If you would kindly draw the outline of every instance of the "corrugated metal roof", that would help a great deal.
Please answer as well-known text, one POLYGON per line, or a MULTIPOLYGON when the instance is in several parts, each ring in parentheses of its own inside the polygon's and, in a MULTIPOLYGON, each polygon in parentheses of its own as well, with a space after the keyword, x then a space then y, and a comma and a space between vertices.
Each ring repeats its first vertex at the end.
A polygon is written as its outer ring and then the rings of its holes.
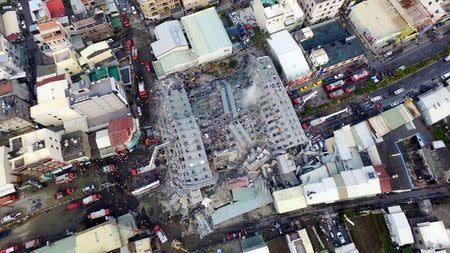
POLYGON ((422 113, 422 116, 427 125, 433 124, 445 118, 450 115, 450 93, 448 87, 443 87, 433 92, 427 93, 423 95, 419 96, 419 101, 417 102, 417 106, 422 113))
POLYGON ((233 46, 218 15, 214 7, 209 8, 181 18, 181 20, 192 47, 198 57, 215 52, 220 49, 233 46))
POLYGON ((75 235, 73 235, 57 241, 47 246, 42 247, 35 250, 34 249, 34 253, 77 253, 76 248, 76 244, 75 235))
POLYGON ((354 138, 356 144, 359 150, 362 150, 367 148, 375 144, 372 133, 369 127, 368 121, 364 121, 360 123, 353 126, 352 127, 352 131, 354 138))
POLYGON ((352 158, 351 155, 349 148, 346 143, 344 134, 342 129, 338 129, 340 130, 334 131, 334 133, 335 143, 340 156, 342 160, 349 160, 352 158))
POLYGON ((399 105, 382 113, 383 117, 389 125, 392 130, 397 128, 407 123, 412 121, 414 119, 407 109, 405 108, 403 104, 399 105))

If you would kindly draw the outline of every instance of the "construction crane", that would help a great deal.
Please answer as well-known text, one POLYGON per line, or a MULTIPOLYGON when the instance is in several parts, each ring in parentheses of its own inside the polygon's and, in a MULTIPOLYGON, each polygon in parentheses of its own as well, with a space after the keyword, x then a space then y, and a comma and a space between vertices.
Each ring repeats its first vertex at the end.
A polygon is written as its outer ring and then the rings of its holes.
POLYGON ((180 250, 187 253, 190 252, 185 248, 183 247, 181 242, 179 240, 175 239, 174 239, 171 244, 172 247, 178 250, 180 250))
POLYGON ((342 110, 328 115, 323 117, 318 118, 311 121, 310 124, 312 126, 316 126, 321 124, 325 122, 327 119, 342 113, 347 112, 348 114, 349 110, 350 109, 346 108, 342 110))

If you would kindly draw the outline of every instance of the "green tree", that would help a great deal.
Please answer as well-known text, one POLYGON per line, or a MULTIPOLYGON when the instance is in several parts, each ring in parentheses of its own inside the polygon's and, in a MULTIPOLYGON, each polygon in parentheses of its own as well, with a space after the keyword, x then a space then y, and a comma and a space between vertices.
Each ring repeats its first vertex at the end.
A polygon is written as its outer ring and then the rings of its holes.
POLYGON ((254 36, 250 38, 250 43, 260 49, 264 50, 266 46, 266 39, 271 37, 267 30, 261 29, 255 29, 254 34, 254 36))
POLYGON ((231 59, 228 63, 228 67, 231 68, 235 68, 237 66, 238 62, 236 59, 231 59))

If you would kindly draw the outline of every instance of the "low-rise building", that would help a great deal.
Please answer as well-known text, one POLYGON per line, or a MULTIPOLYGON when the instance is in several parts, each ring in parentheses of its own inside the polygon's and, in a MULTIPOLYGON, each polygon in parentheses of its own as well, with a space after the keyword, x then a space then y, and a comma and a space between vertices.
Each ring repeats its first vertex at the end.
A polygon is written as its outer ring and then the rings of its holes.
POLYGON ((91 153, 88 136, 87 134, 83 132, 78 130, 78 131, 68 133, 61 135, 61 143, 62 155, 64 162, 71 163, 79 161, 85 161, 91 159, 91 153))
MULTIPOLYGON (((314 250, 311 242, 306 229, 302 229, 295 232, 291 233, 285 235, 287 241, 287 245, 290 253, 312 253, 316 252, 314 250)), ((270 244, 269 247, 270 249, 270 244)))
POLYGON ((25 83, 19 83, 15 80, 11 81, 0 82, 0 103, 1 107, 0 120, 0 131, 7 132, 21 130, 25 128, 31 127, 33 124, 28 109, 30 105, 29 102, 29 94, 25 83))
POLYGON ((304 11, 306 15, 306 19, 309 24, 314 24, 325 20, 330 19, 336 16, 339 10, 345 1, 343 0, 298 0, 300 6, 304 11))
POLYGON ((19 24, 17 15, 16 11, 11 10, 13 11, 8 11, 2 14, 0 18, 0 33, 5 36, 6 39, 11 42, 21 41, 23 38, 21 29, 19 24))
POLYGON ((39 23, 43 21, 45 21, 51 18, 50 12, 49 11, 45 3, 41 0, 30 0, 28 2, 30 14, 33 22, 39 23))
POLYGON ((196 65, 196 60, 188 44, 178 20, 173 20, 162 23, 154 28, 154 33, 157 40, 151 44, 151 46, 153 53, 157 59, 153 64, 157 77, 162 77, 174 72, 181 71, 196 65))
POLYGON ((325 71, 330 71, 336 68, 349 64, 353 64, 358 61, 362 60, 365 52, 362 44, 357 37, 353 35, 346 30, 335 20, 329 20, 310 26, 313 35, 312 37, 299 42, 304 51, 308 53, 311 60, 315 67, 321 67, 325 71))
POLYGON ((307 139, 284 86, 280 79, 274 66, 269 57, 266 56, 255 59, 247 68, 247 74, 251 84, 255 86, 258 91, 257 101, 257 105, 260 110, 261 121, 265 123, 263 135, 267 136, 268 146, 273 150, 283 150, 294 147, 306 142, 307 139))
POLYGON ((279 1, 273 0, 256 0, 251 2, 253 11, 257 22, 259 27, 266 30, 271 34, 286 29, 291 30, 301 25, 304 19, 304 14, 302 10, 296 0, 283 0, 279 1))
POLYGON ((183 0, 182 2, 184 10, 187 12, 193 11, 204 8, 208 6, 210 6, 218 4, 220 2, 217 0, 183 0))
POLYGON ((65 165, 62 154, 61 143, 62 132, 55 132, 44 128, 16 137, 10 139, 9 142, 11 151, 9 160, 11 163, 13 173, 24 174, 32 173, 37 174, 45 173, 59 168, 65 165))
POLYGON ((420 249, 429 250, 433 250, 450 249, 450 229, 446 228, 442 221, 436 221, 434 222, 426 222, 418 223, 413 229, 413 234, 415 238, 415 246, 420 249))
POLYGON ((104 11, 100 10, 96 10, 90 17, 73 22, 73 26, 80 36, 86 43, 91 42, 95 42, 103 40, 110 37, 114 34, 112 29, 105 15, 104 11))
POLYGON ((355 29, 359 35, 367 40, 367 42, 375 48, 379 48, 385 45, 393 42, 395 44, 404 39, 411 39, 416 33, 428 28, 435 22, 433 21, 435 13, 429 13, 419 0, 415 0, 400 2, 389 0, 368 0, 357 4, 352 7, 350 11, 349 18, 355 29))
POLYGON ((24 70, 24 64, 26 61, 24 51, 22 45, 16 45, 11 43, 2 35, 0 35, 0 81, 7 80, 12 80, 26 77, 26 73, 24 70))
POLYGON ((307 205, 304 194, 302 186, 296 186, 294 187, 288 188, 276 191, 272 193, 274 200, 274 206, 277 212, 280 214, 289 212, 305 208, 307 205))
POLYGON ((69 48, 71 46, 71 42, 69 37, 65 30, 60 23, 56 20, 53 20, 45 22, 39 23, 38 22, 37 27, 38 28, 34 36, 39 42, 37 44, 41 51, 47 55, 51 57, 54 52, 61 50, 65 48, 69 48))
POLYGON ((13 175, 11 165, 8 159, 8 154, 10 151, 9 147, 4 146, 0 146, 0 197, 3 197, 12 194, 14 194, 16 191, 14 184, 17 183, 18 179, 17 176, 13 175))
POLYGON ((100 41, 102 42, 95 43, 90 45, 80 52, 79 64, 83 67, 88 67, 92 69, 103 66, 117 66, 118 62, 112 50, 106 41, 100 41))
POLYGON ((142 12, 145 16, 146 17, 150 19, 158 19, 168 17, 170 16, 170 11, 177 8, 181 6, 180 1, 181 0, 138 0, 139 5, 142 12))
POLYGON ((65 16, 65 8, 63 3, 62 0, 47 0, 45 4, 50 14, 50 17, 54 19, 59 18, 65 16))
POLYGON ((54 52, 53 56, 54 62, 60 71, 62 71, 69 76, 75 75, 80 73, 84 71, 83 70, 80 65, 78 61, 79 56, 78 53, 70 48, 64 48, 64 49, 54 52))
POLYGON ((388 212, 386 215, 387 220, 387 224, 390 230, 392 239, 398 246, 402 246, 414 243, 414 240, 410 225, 407 219, 405 214, 402 210, 400 206, 393 206, 388 208, 388 212))
POLYGON ((131 150, 135 147, 142 133, 139 130, 139 124, 138 120, 130 116, 116 120, 110 121, 108 124, 108 134, 110 141, 111 145, 116 151, 127 150, 125 149, 131 150))
POLYGON ((287 30, 283 30, 273 34, 272 33, 270 38, 266 39, 269 45, 270 52, 276 62, 278 63, 282 70, 281 76, 284 82, 291 84, 297 83, 301 83, 309 79, 312 75, 312 71, 300 47, 287 30))
POLYGON ((262 235, 254 235, 256 236, 246 238, 241 240, 240 242, 242 250, 242 253, 270 253, 268 246, 266 244, 263 239, 262 235))
POLYGON ((428 126, 430 126, 442 120, 447 118, 450 114, 449 107, 450 109, 450 92, 449 87, 442 87, 436 90, 432 90, 424 94, 420 95, 418 100, 416 103, 417 107, 420 111, 423 119, 428 126))
POLYGON ((86 80, 82 80, 76 83, 69 84, 64 75, 48 78, 36 84, 38 104, 30 108, 32 118, 37 122, 46 126, 60 126, 64 125, 65 129, 70 132, 78 130, 85 132, 95 131, 107 126, 109 121, 119 119, 126 116, 129 112, 128 103, 125 91, 114 79, 110 77, 91 82, 86 80))
POLYGON ((39 253, 51 253, 74 252, 94 253, 95 252, 109 252, 117 250, 124 246, 127 248, 128 242, 129 239, 137 234, 136 230, 137 226, 133 217, 131 214, 127 214, 114 218, 109 219, 105 222, 81 232, 76 233, 72 235, 35 250, 32 252, 39 253))
POLYGON ((198 64, 202 64, 222 58, 232 54, 232 44, 218 15, 214 7, 210 8, 206 9, 181 18, 181 22, 184 28, 192 48, 197 60, 198 64))

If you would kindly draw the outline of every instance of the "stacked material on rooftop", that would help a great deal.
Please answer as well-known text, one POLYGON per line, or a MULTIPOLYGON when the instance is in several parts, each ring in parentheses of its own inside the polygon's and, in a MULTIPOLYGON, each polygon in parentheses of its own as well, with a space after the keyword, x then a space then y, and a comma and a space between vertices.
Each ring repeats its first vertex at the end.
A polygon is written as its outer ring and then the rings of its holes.
POLYGON ((386 214, 388 227, 390 228, 391 234, 394 242, 401 246, 414 243, 414 240, 410 225, 407 219, 405 214, 402 210, 400 206, 393 206, 388 208, 388 213, 386 214))
POLYGON ((278 169, 278 173, 282 175, 283 174, 289 173, 291 172, 295 172, 297 168, 295 162, 293 158, 290 154, 283 154, 276 157, 277 161, 278 169))

